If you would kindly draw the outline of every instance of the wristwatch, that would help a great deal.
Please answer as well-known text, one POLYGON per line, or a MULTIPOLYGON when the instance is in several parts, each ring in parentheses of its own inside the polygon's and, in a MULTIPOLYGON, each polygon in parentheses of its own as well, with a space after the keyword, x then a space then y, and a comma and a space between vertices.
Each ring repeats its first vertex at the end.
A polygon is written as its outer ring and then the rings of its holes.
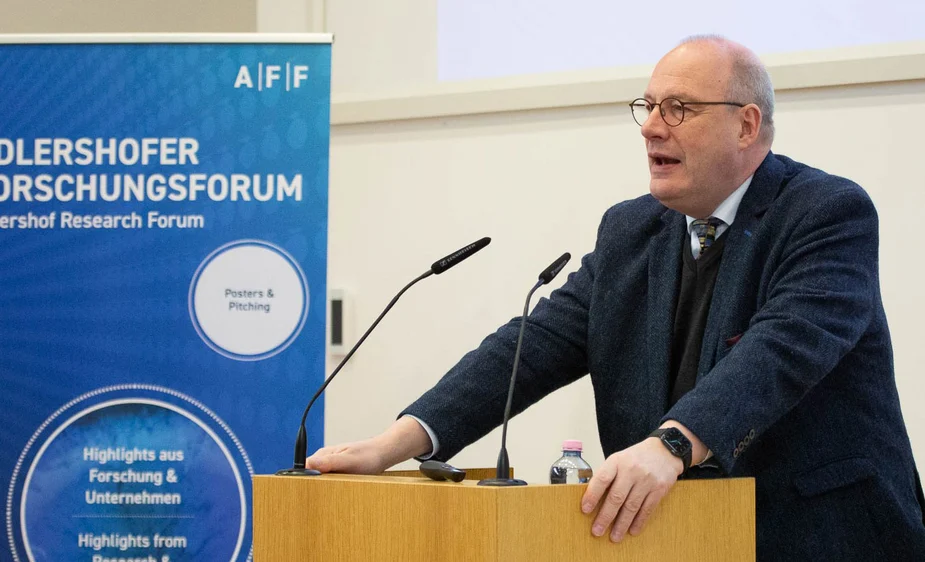
POLYGON ((692 455, 692 445, 688 438, 678 429, 673 427, 656 429, 647 437, 657 437, 673 455, 681 459, 683 463, 683 475, 690 467, 692 455))

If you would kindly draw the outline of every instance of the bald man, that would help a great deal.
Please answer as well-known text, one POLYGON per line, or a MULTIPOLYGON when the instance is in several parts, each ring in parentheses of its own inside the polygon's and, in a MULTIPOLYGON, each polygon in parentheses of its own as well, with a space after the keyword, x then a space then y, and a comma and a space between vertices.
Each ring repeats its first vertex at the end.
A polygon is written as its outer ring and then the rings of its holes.
MULTIPOLYGON (((603 217, 594 251, 583 258, 580 269, 528 316, 513 410, 518 413, 551 392, 591 373, 605 463, 597 468, 580 507, 587 514, 599 508, 590 532, 617 542, 640 531, 678 478, 749 476, 756 478, 758 560, 925 560, 922 493, 901 411, 894 378, 891 344, 878 281, 878 216, 868 196, 857 184, 772 153, 774 93, 765 67, 749 49, 720 37, 702 36, 685 40, 657 64, 644 95, 630 105, 647 147, 651 194, 613 206, 603 217)), ((414 456, 445 460, 501 424, 520 319, 515 319, 487 338, 409 408, 386 432, 369 440, 320 449, 307 464, 323 471, 375 473, 414 456)))

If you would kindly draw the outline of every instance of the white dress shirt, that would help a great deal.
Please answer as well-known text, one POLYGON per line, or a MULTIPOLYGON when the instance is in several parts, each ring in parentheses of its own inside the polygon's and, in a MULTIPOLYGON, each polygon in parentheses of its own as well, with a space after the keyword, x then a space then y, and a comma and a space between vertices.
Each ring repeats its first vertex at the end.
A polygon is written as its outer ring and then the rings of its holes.
MULTIPOLYGON (((721 220, 723 223, 717 226, 715 237, 717 239, 723 234, 734 221, 737 211, 743 197, 753 179, 753 175, 748 178, 718 206, 710 216, 721 220)), ((687 226, 691 239, 691 248, 695 259, 699 258, 700 250, 700 244, 697 234, 691 229, 691 225, 695 219, 694 217, 686 216, 687 226)))

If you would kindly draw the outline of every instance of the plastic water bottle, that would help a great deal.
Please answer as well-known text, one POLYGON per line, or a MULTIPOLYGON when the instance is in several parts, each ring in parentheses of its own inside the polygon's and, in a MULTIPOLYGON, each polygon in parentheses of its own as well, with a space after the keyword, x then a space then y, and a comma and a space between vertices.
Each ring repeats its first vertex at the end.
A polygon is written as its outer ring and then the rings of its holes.
POLYGON ((578 440, 565 440, 562 446, 562 456, 550 467, 550 484, 566 484, 585 483, 589 482, 593 474, 592 468, 581 456, 582 446, 582 442, 578 440))

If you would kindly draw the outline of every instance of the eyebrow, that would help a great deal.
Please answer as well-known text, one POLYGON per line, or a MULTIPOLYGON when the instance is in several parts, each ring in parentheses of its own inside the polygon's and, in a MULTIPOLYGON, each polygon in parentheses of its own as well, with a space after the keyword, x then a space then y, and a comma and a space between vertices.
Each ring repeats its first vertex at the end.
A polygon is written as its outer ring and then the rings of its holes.
MULTIPOLYGON (((691 100, 696 97, 686 93, 680 93, 670 92, 661 99, 671 98, 676 99, 682 101, 687 101, 691 100)), ((647 100, 652 100, 655 98, 649 93, 647 92, 643 94, 643 98, 647 100)))

